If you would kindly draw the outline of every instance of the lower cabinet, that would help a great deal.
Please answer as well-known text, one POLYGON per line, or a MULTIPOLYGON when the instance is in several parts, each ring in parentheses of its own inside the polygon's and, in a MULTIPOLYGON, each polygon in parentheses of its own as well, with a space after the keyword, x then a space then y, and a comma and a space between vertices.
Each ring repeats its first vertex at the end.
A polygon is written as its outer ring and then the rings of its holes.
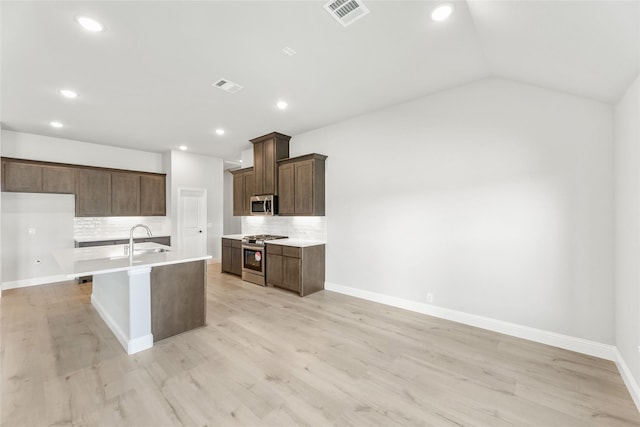
POLYGON ((242 240, 222 238, 222 272, 233 274, 238 276, 242 275, 242 240))
POLYGON ((325 273, 325 244, 304 247, 286 246, 274 244, 267 244, 266 284, 293 291, 301 296, 305 296, 318 291, 324 289, 325 273))

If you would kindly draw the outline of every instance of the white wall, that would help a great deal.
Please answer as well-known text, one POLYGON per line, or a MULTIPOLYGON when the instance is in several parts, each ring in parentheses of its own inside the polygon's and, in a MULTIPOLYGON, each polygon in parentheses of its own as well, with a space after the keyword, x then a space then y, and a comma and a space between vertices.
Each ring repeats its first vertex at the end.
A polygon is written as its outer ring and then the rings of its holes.
POLYGON ((38 278, 53 278, 53 280, 64 280, 62 272, 52 255, 53 251, 74 247, 73 236, 73 221, 75 206, 73 195, 17 193, 3 192, 2 197, 2 281, 5 287, 13 287, 20 286, 31 279, 38 278))
POLYGON ((640 384, 640 253, 640 126, 639 122, 640 112, 640 77, 638 77, 615 108, 615 205, 616 209, 615 228, 616 279, 615 296, 615 322, 616 344, 636 384, 640 384))
POLYGON ((313 152, 328 155, 326 169, 328 234, 326 278, 327 282, 424 303, 431 292, 437 306, 608 344, 614 343, 613 308, 613 182, 613 107, 561 93, 500 79, 487 79, 299 135, 290 140, 291 157, 313 152))
POLYGON ((233 216, 233 176, 227 169, 223 173, 224 196, 223 194, 223 235, 239 234, 241 231, 241 217, 233 216))
POLYGON ((223 173, 223 159, 177 151, 166 152, 165 164, 170 164, 169 179, 171 189, 170 193, 172 225, 173 234, 171 240, 175 239, 178 228, 177 220, 178 198, 178 188, 202 188, 207 190, 207 252, 215 259, 221 259, 221 237, 223 233, 223 210, 224 196, 223 173))
POLYGON ((2 143, 1 152, 2 156, 53 162, 131 170, 159 173, 163 173, 162 154, 95 144, 73 140, 2 130, 2 143))

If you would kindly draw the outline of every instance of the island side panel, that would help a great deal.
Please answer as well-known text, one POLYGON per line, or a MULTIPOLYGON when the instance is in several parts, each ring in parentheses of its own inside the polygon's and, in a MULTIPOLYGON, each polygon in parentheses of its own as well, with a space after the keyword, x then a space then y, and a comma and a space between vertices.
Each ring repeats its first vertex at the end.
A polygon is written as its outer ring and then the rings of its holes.
POLYGON ((194 261, 157 267, 153 267, 151 273, 151 327, 154 341, 158 341, 171 336, 205 325, 206 319, 206 261, 194 261))
POLYGON ((91 303, 124 348, 128 348, 130 324, 129 313, 129 279, 126 271, 105 274, 101 274, 93 276, 91 303))

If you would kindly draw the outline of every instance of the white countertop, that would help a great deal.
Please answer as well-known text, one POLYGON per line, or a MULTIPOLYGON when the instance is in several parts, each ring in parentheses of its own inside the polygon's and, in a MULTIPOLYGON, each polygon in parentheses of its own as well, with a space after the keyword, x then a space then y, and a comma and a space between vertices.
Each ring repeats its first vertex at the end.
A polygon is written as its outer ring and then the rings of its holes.
POLYGON ((235 234, 231 235, 223 235, 222 238, 230 239, 235 240, 242 240, 243 236, 242 234, 235 234))
POLYGON ((182 250, 178 251, 167 246, 154 243, 147 242, 134 244, 134 249, 167 249, 167 252, 160 252, 135 254, 132 264, 126 251, 128 245, 118 245, 68 249, 53 252, 54 257, 68 278, 72 278, 123 271, 146 267, 151 267, 210 259, 210 255, 182 250))
MULTIPOLYGON (((125 236, 112 236, 90 237, 86 237, 74 238, 74 241, 79 243, 88 242, 108 241, 117 240, 129 240, 129 235, 125 236)), ((138 239, 149 238, 146 234, 144 235, 134 235, 134 239, 138 239)), ((155 235, 150 238, 169 237, 168 235, 159 235, 157 236, 155 235)))
POLYGON ((269 244, 286 246, 299 247, 307 247, 314 246, 323 245, 326 243, 322 241, 307 240, 297 239, 292 239, 286 238, 288 239, 279 239, 269 240, 265 243, 269 244))

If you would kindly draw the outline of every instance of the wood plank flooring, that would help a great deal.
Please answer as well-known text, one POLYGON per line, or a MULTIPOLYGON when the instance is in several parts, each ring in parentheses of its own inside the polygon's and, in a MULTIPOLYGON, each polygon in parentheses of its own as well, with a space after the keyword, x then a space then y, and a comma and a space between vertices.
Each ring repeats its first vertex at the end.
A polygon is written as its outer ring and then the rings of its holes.
POLYGON ((220 272, 220 265, 211 265, 208 272, 207 326, 155 343, 153 348, 129 357, 90 304, 90 284, 63 283, 5 291, 1 300, 1 426, 380 426, 640 426, 640 416, 612 362, 325 291, 303 298, 283 290, 259 287, 220 272))

